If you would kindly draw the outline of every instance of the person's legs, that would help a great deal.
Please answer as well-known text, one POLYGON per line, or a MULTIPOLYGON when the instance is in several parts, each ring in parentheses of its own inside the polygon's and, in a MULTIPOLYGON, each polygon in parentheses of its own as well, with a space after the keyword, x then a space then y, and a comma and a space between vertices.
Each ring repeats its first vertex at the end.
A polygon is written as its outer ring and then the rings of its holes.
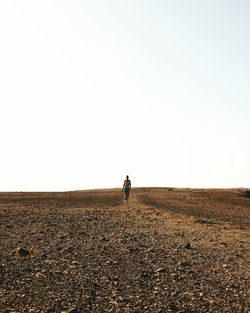
POLYGON ((125 200, 127 203, 129 196, 129 191, 127 190, 125 190, 124 195, 125 200))

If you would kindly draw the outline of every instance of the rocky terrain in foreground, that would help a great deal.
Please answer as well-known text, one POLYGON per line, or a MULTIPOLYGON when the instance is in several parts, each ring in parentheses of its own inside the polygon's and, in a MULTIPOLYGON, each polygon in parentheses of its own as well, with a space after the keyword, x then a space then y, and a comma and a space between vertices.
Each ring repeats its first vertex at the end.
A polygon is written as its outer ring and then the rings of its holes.
POLYGON ((0 193, 0 313, 66 312, 70 313, 89 312, 180 312, 184 313, 217 312, 250 312, 250 201, 249 192, 242 190, 203 190, 160 188, 140 188, 132 190, 129 204, 123 203, 121 190, 82 191, 61 193, 0 193))

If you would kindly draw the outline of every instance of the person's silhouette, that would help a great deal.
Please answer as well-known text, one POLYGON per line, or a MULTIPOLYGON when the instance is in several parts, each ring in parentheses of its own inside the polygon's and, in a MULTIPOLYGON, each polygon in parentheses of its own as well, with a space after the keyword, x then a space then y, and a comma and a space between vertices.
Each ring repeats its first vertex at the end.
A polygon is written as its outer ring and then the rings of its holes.
POLYGON ((129 193, 131 189, 131 181, 129 180, 129 176, 127 175, 125 180, 124 181, 123 188, 124 194, 124 198, 125 202, 127 202, 129 197, 129 193))

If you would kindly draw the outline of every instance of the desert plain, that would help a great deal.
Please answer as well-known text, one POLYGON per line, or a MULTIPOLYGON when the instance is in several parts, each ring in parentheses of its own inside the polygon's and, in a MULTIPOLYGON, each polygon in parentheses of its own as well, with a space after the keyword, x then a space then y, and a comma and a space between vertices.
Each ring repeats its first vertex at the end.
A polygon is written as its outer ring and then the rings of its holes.
POLYGON ((34 192, 25 193, 21 192, 0 193, 0 313, 38 313, 125 312, 137 313, 146 312, 177 312, 181 313, 224 312, 250 312, 250 192, 245 189, 189 189, 167 188, 133 188, 128 203, 124 203, 122 191, 119 189, 40 193, 34 192))

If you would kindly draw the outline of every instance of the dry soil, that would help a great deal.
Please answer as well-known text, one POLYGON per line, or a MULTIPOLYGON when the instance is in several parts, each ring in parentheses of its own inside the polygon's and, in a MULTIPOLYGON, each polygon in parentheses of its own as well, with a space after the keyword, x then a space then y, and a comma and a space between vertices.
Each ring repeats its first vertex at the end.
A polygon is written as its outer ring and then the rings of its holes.
POLYGON ((0 313, 73 312, 187 312, 250 312, 250 263, 250 196, 248 190, 204 190, 165 188, 140 188, 132 190, 128 205, 123 202, 121 189, 55 193, 0 193, 0 313))

